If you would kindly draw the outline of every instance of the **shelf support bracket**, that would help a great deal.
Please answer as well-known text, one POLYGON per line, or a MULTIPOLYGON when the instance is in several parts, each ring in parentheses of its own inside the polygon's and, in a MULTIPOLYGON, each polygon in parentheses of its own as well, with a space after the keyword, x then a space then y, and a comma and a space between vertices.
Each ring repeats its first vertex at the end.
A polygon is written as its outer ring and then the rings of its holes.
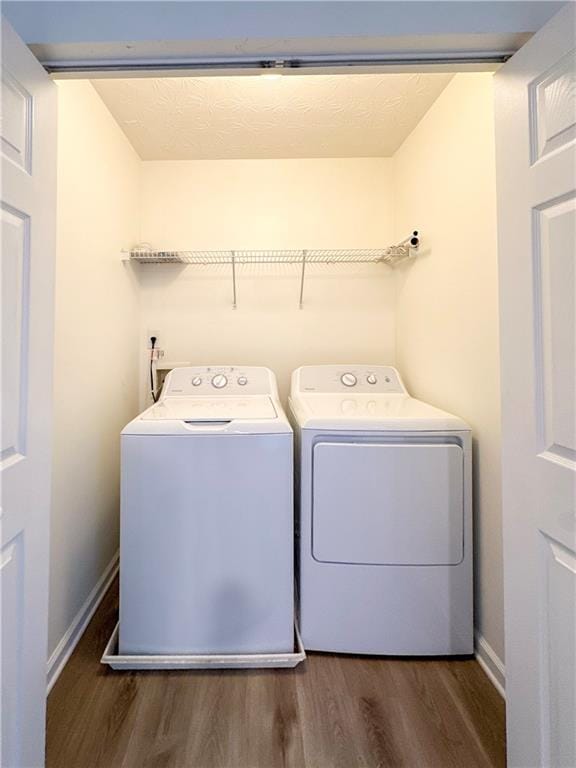
POLYGON ((302 265, 300 286, 299 309, 303 309, 303 299, 304 289, 305 275, 306 261, 307 251, 303 249, 302 254, 302 265))
POLYGON ((235 251, 232 251, 231 254, 232 277, 233 291, 233 303, 232 308, 235 309, 237 308, 237 302, 236 279, 236 266, 235 251))

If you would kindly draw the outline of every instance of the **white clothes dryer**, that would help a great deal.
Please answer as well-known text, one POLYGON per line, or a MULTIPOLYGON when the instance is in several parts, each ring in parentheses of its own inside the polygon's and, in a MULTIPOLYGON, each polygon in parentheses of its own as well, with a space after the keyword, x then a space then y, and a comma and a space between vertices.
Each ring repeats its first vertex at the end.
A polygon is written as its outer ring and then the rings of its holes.
POLYGON ((180 367, 168 373, 160 400, 127 425, 122 432, 120 594, 119 654, 160 655, 293 653, 294 648, 293 565, 293 432, 280 404, 274 374, 264 367, 180 367))
POLYGON ((471 459, 471 432, 462 420, 409 396, 396 369, 383 366, 304 366, 293 373, 289 408, 296 428, 299 519, 298 567, 300 627, 304 648, 311 650, 388 655, 433 655, 472 654, 473 646, 471 459))

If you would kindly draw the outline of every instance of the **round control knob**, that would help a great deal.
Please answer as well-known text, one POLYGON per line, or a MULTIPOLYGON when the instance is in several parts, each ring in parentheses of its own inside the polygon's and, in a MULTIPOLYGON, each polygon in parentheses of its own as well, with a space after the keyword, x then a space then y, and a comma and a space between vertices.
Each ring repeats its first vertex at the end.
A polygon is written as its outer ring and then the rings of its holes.
POLYGON ((238 385, 243 386, 247 385, 248 381, 248 379, 244 376, 239 376, 237 380, 238 385))
POLYGON ((357 379, 355 375, 351 373, 344 373, 341 377, 342 384, 348 387, 352 387, 356 385, 357 379))
POLYGON ((200 376, 197 376, 193 377, 191 382, 194 387, 200 386, 202 383, 202 379, 200 376))
POLYGON ((214 387, 218 389, 225 387, 227 385, 228 381, 226 376, 222 374, 217 374, 212 378, 211 382, 214 387))
POLYGON ((375 385, 377 383, 377 379, 376 375, 372 374, 368 374, 366 379, 368 384, 373 385, 375 385))

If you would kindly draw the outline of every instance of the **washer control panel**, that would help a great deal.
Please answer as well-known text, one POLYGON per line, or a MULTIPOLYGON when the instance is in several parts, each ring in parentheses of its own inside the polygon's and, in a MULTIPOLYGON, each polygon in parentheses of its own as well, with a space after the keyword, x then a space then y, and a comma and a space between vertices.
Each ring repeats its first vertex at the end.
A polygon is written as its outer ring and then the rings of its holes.
POLYGON ((388 366, 338 366, 327 365, 323 366, 304 366, 296 372, 295 388, 300 392, 335 393, 345 392, 406 394, 406 390, 395 368, 388 366))
POLYGON ((240 393, 243 395, 276 394, 276 386, 274 376, 267 368, 260 367, 212 366, 196 367, 175 368, 168 374, 162 393, 162 397, 169 396, 236 395, 240 393))

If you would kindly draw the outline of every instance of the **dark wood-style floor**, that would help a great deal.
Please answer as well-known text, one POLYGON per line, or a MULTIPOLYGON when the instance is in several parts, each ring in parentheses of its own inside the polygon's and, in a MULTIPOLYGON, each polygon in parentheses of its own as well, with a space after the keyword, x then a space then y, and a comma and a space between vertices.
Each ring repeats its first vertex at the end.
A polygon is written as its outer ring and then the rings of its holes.
POLYGON ((503 701, 474 660, 404 660, 313 654, 296 670, 198 672, 115 672, 99 664, 100 656, 117 620, 117 585, 109 592, 52 691, 48 699, 47 768, 275 768, 280 765, 295 768, 389 768, 493 768, 505 765, 505 726, 503 701))

